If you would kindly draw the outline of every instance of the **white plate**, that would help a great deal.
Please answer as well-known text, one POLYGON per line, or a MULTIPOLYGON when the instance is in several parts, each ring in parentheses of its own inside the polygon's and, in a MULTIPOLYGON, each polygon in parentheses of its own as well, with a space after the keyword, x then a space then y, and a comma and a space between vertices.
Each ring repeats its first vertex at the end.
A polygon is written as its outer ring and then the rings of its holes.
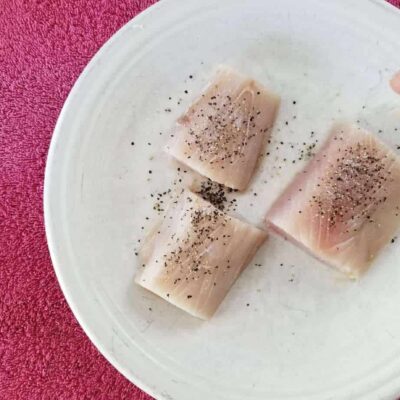
MULTIPOLYGON (((117 33, 98 53, 77 82, 64 107, 55 130, 46 171, 45 194, 46 229, 54 267, 65 295, 76 317, 91 339, 110 362, 129 379, 157 398, 168 400, 319 399, 378 400, 393 399, 400 391, 400 242, 387 246, 368 274, 358 282, 348 282, 284 241, 272 237, 254 261, 263 267, 250 266, 236 284, 211 322, 200 322, 133 284, 133 278, 138 262, 134 254, 139 239, 155 219, 150 193, 168 188, 177 173, 160 154, 174 120, 209 78, 216 64, 228 64, 254 77, 282 95, 283 103, 273 135, 276 141, 308 143, 317 138, 321 141, 334 120, 360 120, 361 124, 373 130, 392 146, 400 144, 400 131, 395 132, 394 125, 400 126, 400 100, 389 89, 388 80, 400 66, 400 15, 395 9, 380 1, 262 0, 164 0, 133 20, 117 33)), ((275 157, 295 158, 301 146, 296 144, 295 148, 271 146, 271 156, 265 160, 249 192, 240 198, 238 212, 253 223, 259 223, 271 202, 304 161, 280 169, 275 157)))

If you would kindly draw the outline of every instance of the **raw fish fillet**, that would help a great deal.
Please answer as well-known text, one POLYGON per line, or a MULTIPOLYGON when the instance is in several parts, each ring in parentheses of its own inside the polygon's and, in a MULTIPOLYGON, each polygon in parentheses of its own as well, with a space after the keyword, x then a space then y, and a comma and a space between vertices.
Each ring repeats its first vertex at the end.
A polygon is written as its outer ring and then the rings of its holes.
POLYGON ((267 223, 272 230, 291 240, 321 260, 354 278, 359 276, 368 266, 385 244, 389 242, 400 226, 400 158, 384 144, 371 134, 352 125, 338 125, 332 131, 324 146, 306 167, 294 180, 274 204, 266 217, 267 223))
POLYGON ((268 91, 255 81, 244 77, 228 68, 221 68, 214 79, 203 93, 177 122, 173 140, 167 145, 166 152, 199 173, 217 182, 234 189, 243 190, 247 187, 255 170, 260 153, 270 133, 279 105, 279 98, 268 91))
POLYGON ((169 302, 195 316, 206 320, 212 316, 232 285, 251 260, 259 247, 265 241, 266 233, 259 229, 229 216, 219 210, 193 193, 185 190, 176 203, 171 206, 161 224, 153 230, 147 239, 141 254, 145 267, 140 270, 135 280, 138 284, 160 296, 169 302))

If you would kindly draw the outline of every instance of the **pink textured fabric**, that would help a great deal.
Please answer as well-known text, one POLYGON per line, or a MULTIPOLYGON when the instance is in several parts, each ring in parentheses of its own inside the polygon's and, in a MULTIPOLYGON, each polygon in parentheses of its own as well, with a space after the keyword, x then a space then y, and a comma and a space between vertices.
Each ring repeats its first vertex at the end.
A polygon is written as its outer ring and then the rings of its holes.
MULTIPOLYGON (((86 399, 123 400, 149 400, 150 398, 121 376, 97 351, 78 325, 67 305, 56 281, 47 249, 43 221, 42 198, 44 171, 47 152, 53 129, 60 110, 75 80, 95 52, 116 30, 155 0, 0 0, 0 388, 0 400, 79 400, 86 399)), ((393 0, 392 4, 400 6, 400 0, 393 0)))
POLYGON ((110 36, 140 11, 155 1, 147 0, 0 0, 0 388, 0 400, 80 400, 84 399, 121 400, 149 400, 150 398, 120 375, 96 350, 77 323, 65 301, 57 283, 48 253, 43 222, 42 196, 44 172, 47 152, 53 129, 61 108, 74 82, 93 55, 110 36))

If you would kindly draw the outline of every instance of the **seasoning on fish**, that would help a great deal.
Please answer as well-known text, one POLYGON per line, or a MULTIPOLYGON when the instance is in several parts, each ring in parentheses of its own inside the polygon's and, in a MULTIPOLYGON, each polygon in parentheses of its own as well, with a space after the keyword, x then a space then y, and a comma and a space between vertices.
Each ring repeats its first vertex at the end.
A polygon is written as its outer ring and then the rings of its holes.
POLYGON ((178 200, 171 205, 162 222, 152 232, 148 237, 140 254, 145 267, 140 269, 135 281, 140 285, 194 316, 204 319, 209 319, 214 313, 235 281, 250 262, 259 247, 267 237, 265 232, 244 222, 229 216, 191 192, 184 190, 178 200))
POLYGON ((233 189, 244 190, 248 185, 254 173, 258 159, 272 128, 279 105, 279 98, 268 91, 252 79, 246 78, 232 70, 224 67, 219 69, 216 76, 203 93, 177 121, 173 138, 167 146, 165 151, 194 170, 210 179, 233 189))
POLYGON ((289 239, 321 260, 354 278, 364 272, 378 253, 392 238, 400 226, 400 158, 387 146, 370 133, 352 125, 342 124, 335 127, 322 148, 273 205, 266 218, 268 226, 277 233, 289 239))

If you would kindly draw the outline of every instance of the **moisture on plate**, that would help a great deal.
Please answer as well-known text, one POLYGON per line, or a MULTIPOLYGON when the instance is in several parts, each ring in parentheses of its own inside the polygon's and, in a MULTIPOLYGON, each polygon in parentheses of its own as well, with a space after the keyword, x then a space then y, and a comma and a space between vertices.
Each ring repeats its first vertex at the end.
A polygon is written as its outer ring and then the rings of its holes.
POLYGON ((254 173, 260 153, 270 133, 279 105, 279 98, 270 92, 252 79, 247 78, 228 68, 224 67, 219 69, 215 77, 203 93, 178 120, 174 132, 173 138, 166 148, 168 153, 197 172, 217 182, 234 189, 245 190, 254 173))
POLYGON ((339 269, 351 277, 357 277, 366 269, 379 252, 393 237, 400 225, 400 158, 390 149, 373 135, 355 126, 344 124, 335 126, 325 144, 306 167, 294 180, 274 204, 266 217, 267 223, 272 230, 292 241, 326 263, 339 269))
POLYGON ((136 283, 160 296, 169 302, 195 316, 204 319, 209 319, 214 313, 235 281, 250 262, 259 247, 267 237, 265 232, 244 222, 229 216, 198 196, 189 191, 184 190, 177 201, 173 202, 161 223, 157 226, 147 238, 141 253, 144 266, 136 276, 136 283))

